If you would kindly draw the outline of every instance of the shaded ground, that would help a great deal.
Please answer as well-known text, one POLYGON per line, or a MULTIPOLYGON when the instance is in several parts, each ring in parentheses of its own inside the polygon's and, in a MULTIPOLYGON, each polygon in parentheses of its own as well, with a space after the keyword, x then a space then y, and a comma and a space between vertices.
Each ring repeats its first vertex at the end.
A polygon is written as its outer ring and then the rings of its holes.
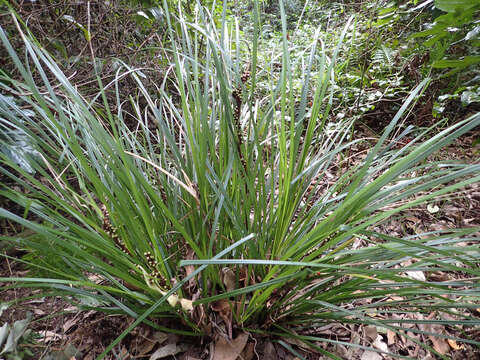
MULTIPOLYGON (((24 359, 73 359, 72 355, 76 353, 75 359, 94 359, 125 329, 129 326, 134 319, 124 316, 112 316, 92 311, 80 311, 68 302, 58 297, 48 297, 24 300, 12 305, 0 316, 0 323, 11 323, 27 318, 27 312, 33 313, 33 320, 29 328, 35 331, 36 336, 35 340, 23 345, 18 349, 29 349, 34 355, 24 359)), ((160 358, 189 360, 200 359, 210 359, 214 346, 214 340, 208 338, 200 340, 160 332, 141 324, 106 359, 115 359, 115 353, 124 359, 145 358, 156 359, 160 358), (162 357, 152 357, 153 353, 160 356, 160 353, 173 355, 162 357)), ((373 326, 365 326, 331 323, 330 325, 309 331, 309 335, 366 346, 420 359, 435 359, 436 357, 411 340, 373 326)), ((242 352, 242 359, 292 360, 297 359, 284 345, 290 346, 306 359, 327 359, 317 351, 313 351, 297 340, 268 338, 251 334, 242 352)), ((436 350, 454 359, 480 359, 480 349, 474 346, 416 334, 412 332, 407 335, 417 340, 431 345, 436 350)), ((338 355, 343 359, 380 360, 392 358, 357 348, 327 342, 317 342, 317 346, 338 355)), ((421 331, 433 331, 452 336, 461 336, 476 339, 480 338, 480 329, 463 326, 450 328, 430 328, 426 325, 418 325, 421 331)), ((0 302, 3 303, 38 295, 38 290, 17 288, 0 291, 0 302)), ((14 276, 25 276, 25 271, 20 264, 15 262, 2 265, 2 272, 14 276)), ((431 274, 441 280, 460 278, 463 274, 431 274)), ((409 315, 414 319, 433 319, 436 313, 432 312, 428 317, 416 313, 409 315)), ((242 333, 234 331, 234 340, 242 333)), ((480 318, 480 309, 476 309, 476 316, 480 318)))

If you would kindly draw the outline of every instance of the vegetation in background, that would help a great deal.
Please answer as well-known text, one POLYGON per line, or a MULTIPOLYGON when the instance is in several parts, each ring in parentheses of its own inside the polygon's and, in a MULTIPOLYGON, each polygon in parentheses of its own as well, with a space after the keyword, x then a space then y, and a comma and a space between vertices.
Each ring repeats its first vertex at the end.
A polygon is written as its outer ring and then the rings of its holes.
MULTIPOLYGON (((68 294, 87 307, 110 314, 127 314, 137 319, 105 350, 104 355, 141 321, 162 330, 185 335, 236 338, 243 332, 292 337, 333 359, 337 356, 318 346, 318 342, 342 343, 338 340, 318 336, 310 330, 334 323, 373 325, 419 342, 405 330, 431 336, 431 331, 411 329, 410 324, 447 324, 452 327, 480 325, 474 312, 478 305, 479 248, 476 228, 448 229, 402 237, 379 231, 378 226, 416 206, 425 206, 437 198, 480 181, 480 165, 431 160, 431 155, 480 125, 480 112, 440 129, 437 123, 411 130, 401 124, 432 81, 419 71, 407 81, 391 70, 402 53, 376 40, 384 25, 379 23, 379 6, 368 8, 366 24, 351 16, 337 33, 302 25, 308 14, 308 0, 299 16, 297 7, 278 5, 280 21, 263 21, 257 0, 250 10, 251 30, 241 32, 241 22, 216 3, 212 9, 180 2, 178 8, 164 2, 154 4, 164 25, 159 47, 155 50, 163 69, 152 86, 148 73, 124 60, 115 60, 115 75, 107 81, 97 72, 98 92, 84 94, 53 57, 14 16, 9 33, 0 29, 0 38, 13 70, 2 71, 0 86, 0 173, 9 180, 0 195, 21 209, 1 208, 0 216, 18 224, 22 232, 1 238, 29 252, 22 260, 33 269, 31 277, 0 279, 14 286, 41 288, 49 295, 68 294), (350 163, 349 151, 363 140, 351 137, 357 116, 373 110, 370 104, 380 98, 400 95, 402 101, 363 159, 350 163), (440 281, 432 275, 439 272, 461 272, 462 278, 440 281), (422 318, 395 320, 381 315, 421 313, 422 318), (124 81, 134 90, 127 96, 121 92, 124 81), (12 31, 22 42, 22 48, 12 45, 12 31), (407 134, 412 138, 403 146, 397 146, 407 134), (365 54, 356 56, 363 43, 365 54)), ((480 345, 473 336, 434 334, 444 338, 480 345)), ((322 14, 334 20, 336 12, 348 11, 346 5, 337 3, 322 14)), ((151 9, 136 14, 145 19, 152 35, 155 16, 151 9)), ((88 28, 82 27, 87 46, 94 47, 88 28)), ((85 56, 91 67, 97 66, 97 56, 85 56)), ((427 343, 419 343, 434 353, 439 353, 427 343)), ((373 352, 388 353, 386 349, 367 348, 373 352)), ((365 348, 352 342, 350 347, 365 348)))
MULTIPOLYGON (((396 63, 404 56, 409 57, 409 63, 403 66, 407 73, 418 81, 423 76, 429 74, 435 78, 437 83, 431 108, 432 115, 438 119, 454 116, 456 108, 473 110, 478 109, 479 73, 479 31, 480 1, 451 1, 427 1, 420 2, 410 1, 401 5, 392 3, 378 11, 378 19, 374 26, 386 28, 394 34, 401 34, 407 36, 410 41, 402 44, 397 37, 393 38, 389 45, 381 47, 382 51, 390 51, 390 56, 385 56, 384 59, 394 59, 396 63), (422 30, 412 31, 412 23, 422 30), (445 109, 450 109, 449 114, 444 114, 445 109), (405 23, 410 24, 410 29, 406 27, 405 23)), ((462 115, 469 114, 468 110, 456 111, 462 115)), ((391 69, 394 62, 390 61, 387 68, 391 69)))

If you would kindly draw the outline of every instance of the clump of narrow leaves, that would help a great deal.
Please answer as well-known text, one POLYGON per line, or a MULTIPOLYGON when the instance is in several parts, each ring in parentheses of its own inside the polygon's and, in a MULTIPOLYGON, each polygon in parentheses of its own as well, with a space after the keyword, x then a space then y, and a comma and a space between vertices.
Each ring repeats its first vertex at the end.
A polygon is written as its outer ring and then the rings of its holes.
POLYGON ((122 102, 110 107, 102 91, 93 101, 86 101, 45 51, 18 25, 26 50, 21 56, 10 45, 6 32, 0 31, 0 39, 23 78, 14 80, 4 73, 1 81, 0 116, 2 147, 14 147, 17 133, 33 148, 23 154, 28 166, 6 152, 1 152, 2 174, 15 180, 15 186, 1 189, 1 195, 22 206, 22 214, 0 208, 0 215, 32 231, 8 239, 29 251, 29 262, 42 276, 26 278, 0 278, 6 281, 90 299, 100 311, 129 314, 137 319, 127 331, 142 321, 155 319, 176 317, 182 322, 166 330, 188 334, 208 334, 213 316, 218 314, 229 337, 236 326, 254 331, 295 336, 320 351, 315 341, 337 342, 306 333, 331 322, 371 324, 399 333, 414 320, 389 321, 389 313, 436 313, 436 321, 449 323, 442 314, 456 315, 460 324, 479 325, 470 313, 480 296, 475 284, 480 274, 478 238, 472 236, 476 229, 455 229, 400 238, 374 231, 376 225, 405 210, 480 180, 480 165, 427 162, 428 156, 480 124, 479 113, 433 136, 426 131, 397 151, 390 143, 397 123, 429 81, 422 82, 412 93, 366 158, 349 167, 337 162, 353 143, 346 140, 352 124, 347 121, 327 128, 331 86, 335 81, 335 60, 351 21, 347 24, 332 54, 321 46, 319 32, 305 54, 303 86, 299 99, 294 96, 285 21, 282 11, 284 31, 282 66, 279 79, 256 69, 260 26, 257 3, 253 12, 255 23, 251 59, 240 59, 241 38, 224 19, 218 29, 205 8, 198 7, 195 23, 187 23, 180 15, 173 28, 166 10, 172 48, 166 52, 173 63, 158 80, 158 94, 148 94, 142 84, 142 73, 125 64, 113 83, 102 85, 104 89, 114 86, 125 76, 131 76, 138 85, 139 99, 131 99, 130 110, 122 102), (442 282, 428 279, 429 272, 461 272, 459 280, 442 282), (256 81, 263 76, 273 85, 266 98, 256 98, 256 81), (327 182, 333 168, 337 168, 335 183, 327 182), (425 273, 424 280, 407 275, 413 272, 425 273), (310 75, 313 70, 324 75, 314 80, 310 75), (126 127, 134 117, 137 128, 126 127), (307 107, 309 93, 312 97, 311 108, 307 107))

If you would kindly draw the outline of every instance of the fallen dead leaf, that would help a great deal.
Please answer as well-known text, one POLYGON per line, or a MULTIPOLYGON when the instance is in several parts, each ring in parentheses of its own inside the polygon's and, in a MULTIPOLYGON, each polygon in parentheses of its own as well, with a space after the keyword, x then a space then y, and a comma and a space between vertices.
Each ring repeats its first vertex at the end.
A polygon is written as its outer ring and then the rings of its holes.
POLYGON ((157 343, 148 339, 144 339, 139 345, 137 345, 135 350, 136 352, 136 356, 141 357, 145 356, 151 352, 157 343))
POLYGON ((141 357, 145 356, 151 352, 154 347, 158 344, 160 345, 168 339, 168 335, 166 333, 160 332, 157 331, 150 336, 148 337, 144 337, 142 342, 136 347, 136 355, 137 357, 141 357))
POLYGON ((372 340, 376 339, 378 334, 376 326, 366 326, 364 329, 365 335, 371 340, 372 340))
POLYGON ((426 279, 425 274, 421 271, 406 271, 406 275, 410 278, 416 280, 422 281, 426 281, 426 279))
POLYGON ((53 341, 59 340, 64 338, 64 335, 60 334, 51 331, 45 330, 47 331, 43 331, 39 332, 39 334, 42 338, 38 340, 41 342, 47 343, 53 341))
POLYGON ((308 349, 314 351, 314 350, 309 348, 304 342, 299 339, 291 337, 287 338, 288 337, 282 337, 282 340, 292 345, 295 345, 301 348, 308 349))
POLYGON ((193 301, 189 299, 180 299, 180 303, 183 310, 185 311, 192 312, 194 308, 193 305, 193 301))
POLYGON ((360 344, 361 340, 361 335, 356 332, 352 332, 350 341, 352 344, 356 344, 356 345, 360 344))
POLYGON ((240 355, 242 360, 252 360, 254 357, 255 348, 255 344, 251 342, 248 342, 240 355))
POLYGON ((338 356, 342 359, 346 359, 351 358, 351 355, 349 353, 349 349, 345 348, 347 347, 341 344, 334 344, 334 346, 333 353, 338 356))
POLYGON ((76 315, 76 316, 68 320, 63 324, 62 328, 64 333, 66 333, 74 326, 80 321, 79 316, 76 315))
MULTIPOLYGON (((189 246, 186 255, 186 259, 188 260, 192 260, 196 259, 195 254, 195 252, 189 246)), ((188 265, 184 267, 185 269, 186 275, 187 277, 192 274, 195 270, 195 267, 192 265, 188 265)), ((188 283, 188 287, 189 289, 193 289, 195 285, 196 281, 196 279, 195 277, 191 277, 188 283)))
POLYGON ((394 344, 395 343, 396 335, 392 330, 387 330, 387 344, 390 345, 394 344))
POLYGON ((79 308, 78 310, 78 307, 74 306, 70 306, 66 308, 62 311, 67 312, 78 312, 79 308))
POLYGON ((156 360, 164 358, 168 356, 172 356, 182 352, 186 351, 185 347, 180 345, 180 346, 174 343, 172 343, 164 346, 158 349, 150 356, 149 360, 156 360))
POLYGON ((227 292, 229 292, 235 289, 236 277, 235 273, 231 268, 225 267, 223 269, 222 267, 222 272, 223 282, 227 292))
POLYGON ((383 337, 381 335, 377 335, 377 336, 374 342, 372 343, 374 347, 384 352, 388 352, 388 345, 383 341, 383 337))
POLYGON ((415 224, 417 224, 421 223, 421 221, 418 217, 412 216, 408 216, 404 219, 410 221, 415 224))
POLYGON ((436 337, 431 335, 430 334, 429 338, 432 342, 433 346, 436 351, 442 355, 445 355, 450 349, 449 345, 445 339, 436 337))
POLYGON ((223 337, 219 337, 215 344, 214 352, 213 356, 213 360, 236 360, 245 347, 249 336, 248 334, 242 333, 235 338, 230 341, 223 337))
POLYGON ((274 346, 269 340, 267 343, 266 341, 263 357, 264 360, 276 360, 278 359, 278 355, 274 346))
POLYGON ((455 350, 460 350, 464 348, 463 345, 458 345, 455 340, 451 339, 447 339, 447 341, 451 348, 455 350))
MULTIPOLYGON (((430 335, 428 337, 432 343, 434 350, 443 355, 450 351, 450 347, 446 339, 430 335)), ((444 326, 436 324, 420 324, 419 327, 421 330, 435 334, 444 334, 445 329, 444 326)), ((435 318, 435 313, 432 312, 429 316, 426 317, 427 321, 435 318)))
POLYGON ((362 355, 360 359, 361 360, 382 360, 383 358, 381 355, 376 352, 370 351, 365 351, 362 355))
POLYGON ((227 327, 228 333, 229 338, 232 339, 232 313, 230 304, 227 299, 222 299, 212 304, 211 307, 213 311, 217 312, 222 319, 225 323, 227 327))

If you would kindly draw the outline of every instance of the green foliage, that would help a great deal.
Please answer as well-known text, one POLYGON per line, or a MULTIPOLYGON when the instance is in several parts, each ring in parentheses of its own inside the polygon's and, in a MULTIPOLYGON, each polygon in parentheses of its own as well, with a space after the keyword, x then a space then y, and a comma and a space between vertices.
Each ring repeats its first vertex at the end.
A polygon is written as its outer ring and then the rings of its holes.
POLYGON ((432 59, 434 68, 453 68, 449 75, 457 72, 467 67, 480 63, 480 55, 475 55, 465 56, 461 59, 447 60, 443 58, 449 48, 455 44, 461 43, 465 43, 466 46, 470 45, 472 49, 478 48, 479 40, 478 35, 480 28, 478 25, 477 18, 480 13, 480 1, 466 1, 462 0, 456 1, 440 1, 436 0, 434 5, 448 13, 436 17, 434 23, 430 25, 428 29, 417 33, 412 36, 413 38, 426 37, 428 38, 422 45, 432 48, 432 59))
MULTIPOLYGON (((61 70, 53 58, 19 27, 26 51, 20 58, 2 29, 0 39, 22 78, 3 76, 0 87, 16 101, 0 94, 0 123, 3 129, 16 129, 40 156, 27 158, 35 174, 6 153, 0 153, 1 174, 15 180, 17 185, 1 190, 0 194, 23 207, 24 215, 0 208, 0 215, 34 232, 5 239, 19 242, 32 256, 30 263, 49 275, 26 278, 0 278, 1 282, 12 282, 91 300, 89 305, 103 312, 128 314, 138 319, 126 331, 143 321, 161 328, 152 318, 177 318, 183 326, 165 330, 189 335, 206 334, 212 304, 220 300, 230 304, 232 323, 256 331, 295 336, 317 349, 316 341, 338 341, 294 334, 336 321, 381 326, 401 335, 413 320, 394 323, 371 316, 376 313, 436 312, 438 323, 448 323, 453 312, 460 323, 478 325, 480 321, 469 313, 480 297, 474 281, 480 275, 478 238, 471 236, 478 229, 459 229, 422 234, 401 238, 379 232, 375 226, 411 207, 418 206, 480 180, 480 166, 430 161, 430 155, 480 124, 478 113, 434 135, 428 129, 400 150, 391 149, 398 123, 427 85, 428 78, 415 87, 366 158, 351 166, 338 162, 338 180, 332 185, 326 180, 338 156, 345 156, 353 142, 346 141, 353 123, 347 119, 337 123, 328 122, 339 69, 337 62, 347 36, 352 36, 350 18, 333 47, 328 50, 317 34, 300 54, 287 40, 287 17, 280 1, 282 35, 279 77, 270 77, 257 68, 261 26, 258 2, 253 9, 254 29, 250 58, 241 57, 240 31, 229 24, 225 10, 219 23, 201 6, 194 18, 171 15, 166 1, 163 5, 169 40, 165 54, 172 65, 158 80, 158 98, 146 91, 142 73, 123 63, 114 81, 104 86, 94 100, 88 102, 61 70), (124 110, 117 84, 127 75, 135 82, 139 96, 130 98, 132 111, 124 110), (427 276, 433 271, 457 271, 466 275, 454 282, 439 282, 427 276), (116 89, 117 104, 110 105, 104 91, 110 86, 116 89), (302 80, 298 81, 300 71, 292 66, 293 56, 301 66, 302 80), (270 79, 258 95, 258 79, 270 79), (411 272, 426 273, 425 280, 410 276, 411 272), (23 107, 31 108, 32 116, 25 116, 23 107), (251 62, 250 76, 243 70, 251 62), (352 246, 359 241, 366 245, 359 248, 352 246), (135 119, 133 129, 125 123, 135 119), (224 274, 234 274, 226 282, 224 274), (390 295, 402 300, 389 301, 390 295)), ((382 57, 392 55, 384 48, 382 57)))
POLYGON ((451 13, 454 12, 462 12, 478 6, 480 5, 480 1, 476 0, 435 0, 435 6, 441 10, 447 12, 451 13))
POLYGON ((11 326, 7 323, 4 323, 0 328, 0 356, 8 360, 20 360, 33 357, 33 354, 28 347, 21 346, 25 343, 32 341, 32 332, 28 327, 31 321, 32 315, 31 313, 27 313, 27 319, 15 321, 11 326))
MULTIPOLYGON (((431 91, 437 98, 431 115, 439 118, 446 108, 445 98, 449 100, 449 106, 468 106, 476 101, 475 95, 478 83, 479 40, 478 36, 479 28, 476 20, 480 12, 479 1, 453 2, 438 2, 428 1, 384 2, 380 2, 373 25, 377 32, 384 31, 374 36, 375 40, 381 39, 381 43, 376 43, 371 46, 373 55, 368 69, 362 77, 352 70, 347 71, 347 76, 354 80, 362 78, 366 90, 357 97, 358 111, 367 112, 373 109, 371 98, 377 103, 388 97, 393 98, 403 97, 408 86, 426 76, 432 76, 436 83, 431 91), (385 47, 392 50, 393 62, 383 55, 385 47), (379 64, 386 64, 383 68, 379 64)), ((359 19, 359 23, 365 22, 365 19, 359 19)), ((362 39, 359 44, 367 44, 362 39)))

